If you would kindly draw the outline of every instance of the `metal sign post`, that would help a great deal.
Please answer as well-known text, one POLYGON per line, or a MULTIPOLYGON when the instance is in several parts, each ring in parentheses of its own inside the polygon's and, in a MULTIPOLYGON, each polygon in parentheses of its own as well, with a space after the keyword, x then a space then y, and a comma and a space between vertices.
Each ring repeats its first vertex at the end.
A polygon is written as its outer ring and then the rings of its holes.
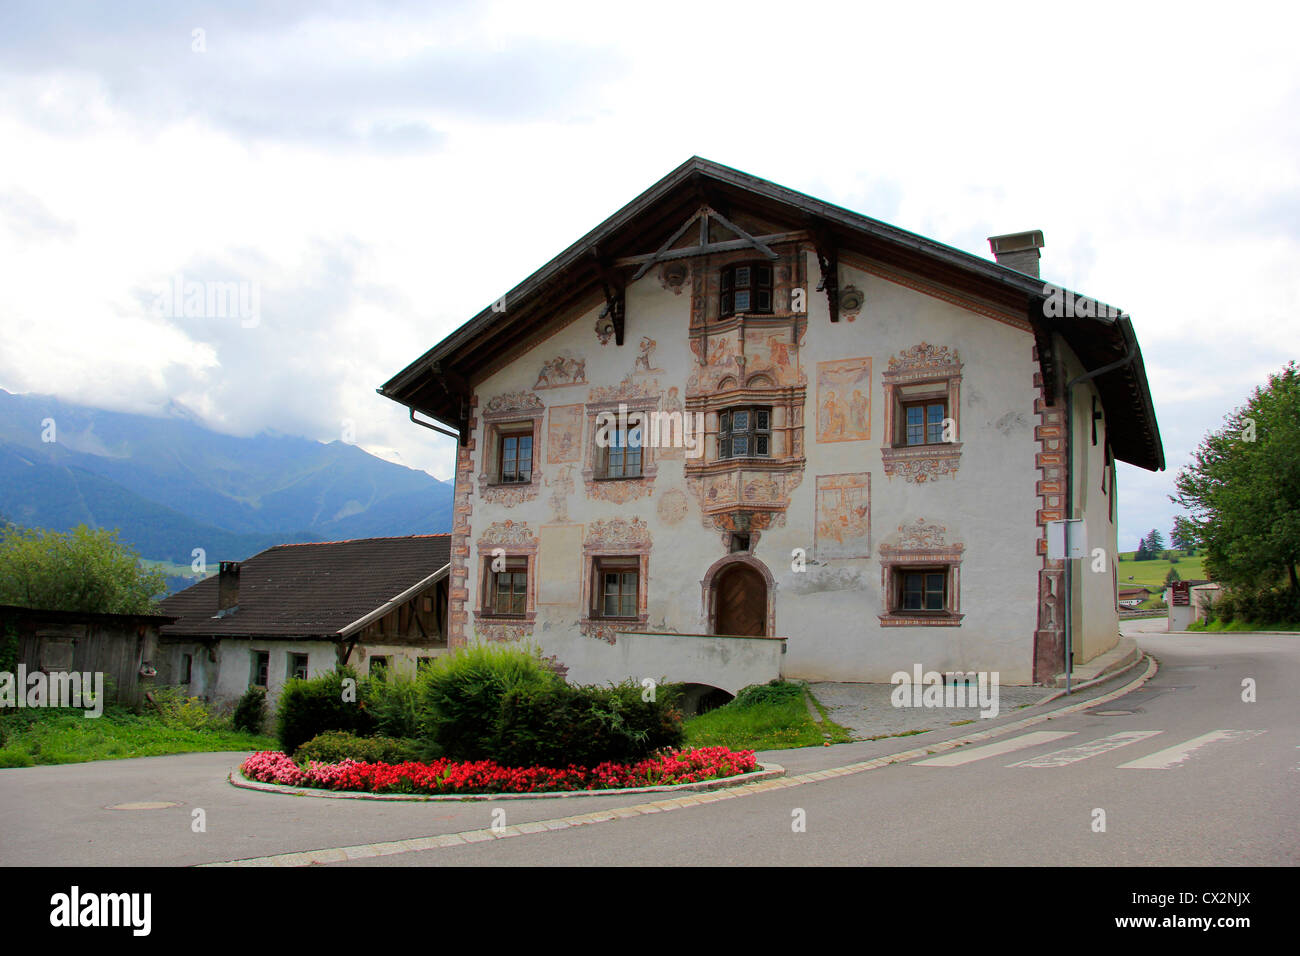
POLYGON ((1064 614, 1066 695, 1072 693, 1072 572, 1073 560, 1086 557, 1088 553, 1085 529, 1082 518, 1049 521, 1047 525, 1047 556, 1049 560, 1065 560, 1063 596, 1064 614))

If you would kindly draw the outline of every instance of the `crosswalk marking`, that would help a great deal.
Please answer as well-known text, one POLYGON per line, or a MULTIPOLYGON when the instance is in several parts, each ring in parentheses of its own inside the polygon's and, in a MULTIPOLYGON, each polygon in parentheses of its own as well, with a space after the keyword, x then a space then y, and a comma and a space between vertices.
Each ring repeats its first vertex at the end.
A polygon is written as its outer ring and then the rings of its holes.
POLYGON ((1023 768, 1028 767, 1051 768, 1064 766, 1084 760, 1121 747, 1136 743, 1163 732, 1161 731, 1128 731, 1114 734, 1068 748, 1041 755, 1008 765, 1010 767, 1023 768))
POLYGON ((1179 744, 1156 752, 1147 756, 1120 765, 1118 769, 1171 769, 1180 765, 1197 751, 1206 746, 1221 741, 1246 739, 1264 733, 1258 730, 1215 730, 1179 744))
POLYGON ((912 766, 952 767, 1055 741, 1075 734, 1077 732, 1063 732, 1039 731, 1025 734, 999 742, 971 749, 961 748, 952 752, 913 763, 912 766))

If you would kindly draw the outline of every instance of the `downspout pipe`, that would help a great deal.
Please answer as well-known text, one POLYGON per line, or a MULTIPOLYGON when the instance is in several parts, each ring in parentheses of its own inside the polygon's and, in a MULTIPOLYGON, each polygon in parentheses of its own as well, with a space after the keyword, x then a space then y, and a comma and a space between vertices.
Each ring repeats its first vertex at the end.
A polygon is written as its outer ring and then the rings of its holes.
POLYGON ((435 431, 447 436, 459 439, 460 437, 459 433, 449 430, 437 425, 417 419, 415 416, 415 409, 410 406, 409 411, 410 421, 421 426, 435 431))
MULTIPOLYGON (((1065 483, 1066 517, 1071 519, 1075 517, 1073 470, 1074 446, 1073 395, 1075 386, 1131 364, 1138 355, 1138 347, 1135 337, 1126 336, 1130 341, 1129 350, 1124 358, 1074 377, 1065 385, 1066 463, 1065 483)), ((1073 559, 1066 556, 1064 573, 1065 633, 1064 661, 1066 678, 1066 694, 1072 693, 1072 636, 1073 626, 1072 573, 1073 559)), ((1121 316, 1119 320, 1122 324, 1126 318, 1121 316)), ((1116 560, 1118 556, 1112 555, 1110 560, 1116 560)))

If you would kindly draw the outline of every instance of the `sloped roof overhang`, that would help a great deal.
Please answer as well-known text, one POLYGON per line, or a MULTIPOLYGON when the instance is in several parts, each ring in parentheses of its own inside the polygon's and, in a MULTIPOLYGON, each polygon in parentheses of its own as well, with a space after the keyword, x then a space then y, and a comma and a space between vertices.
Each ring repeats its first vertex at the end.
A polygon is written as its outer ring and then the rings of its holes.
POLYGON ((1164 469, 1164 455, 1144 369, 1130 319, 1121 315, 1052 319, 1044 305, 1051 290, 1043 281, 971 254, 711 161, 693 156, 505 294, 500 312, 490 305, 390 379, 378 392, 465 435, 470 387, 474 377, 516 348, 524 337, 566 316, 574 306, 599 304, 607 288, 625 280, 636 267, 617 264, 619 260, 652 252, 704 203, 725 213, 740 207, 761 218, 788 223, 815 236, 818 245, 848 251, 954 289, 1026 317, 1034 331, 1047 392, 1054 402, 1060 369, 1052 335, 1059 334, 1088 370, 1103 367, 1132 352, 1135 360, 1097 378, 1115 458, 1153 471, 1164 469))

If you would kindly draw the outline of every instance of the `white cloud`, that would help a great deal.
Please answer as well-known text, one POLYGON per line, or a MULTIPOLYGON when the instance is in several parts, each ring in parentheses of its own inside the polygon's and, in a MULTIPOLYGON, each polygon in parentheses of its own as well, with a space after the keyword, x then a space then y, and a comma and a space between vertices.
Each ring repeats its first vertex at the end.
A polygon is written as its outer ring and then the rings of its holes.
MULTIPOLYGON (((1067 15, 1035 3, 929 8, 760 3, 732 5, 668 2, 641 8, 594 2, 446 4, 435 17, 402 3, 201 7, 169 4, 166 14, 104 13, 96 3, 57 19, 38 4, 7 4, 0 33, 0 201, 0 255, 10 279, 0 286, 0 386, 136 411, 180 400, 216 427, 247 434, 267 427, 331 441, 345 418, 356 421, 359 445, 449 478, 454 443, 415 426, 374 388, 691 154, 699 154, 983 256, 990 234, 1042 227, 1045 277, 1123 307, 1135 317, 1171 466, 1300 343, 1299 73, 1290 50, 1297 15, 1284 5, 1264 17, 1223 17, 1219 7, 1180 6, 1178 12, 1099 3, 1067 15), (175 275, 259 283, 264 319, 255 329, 159 319, 146 307, 153 284, 175 275), (191 52, 191 28, 205 28, 207 53, 191 52)), ((1124 532, 1167 526, 1160 499, 1171 487, 1170 474, 1121 477, 1124 532)))

